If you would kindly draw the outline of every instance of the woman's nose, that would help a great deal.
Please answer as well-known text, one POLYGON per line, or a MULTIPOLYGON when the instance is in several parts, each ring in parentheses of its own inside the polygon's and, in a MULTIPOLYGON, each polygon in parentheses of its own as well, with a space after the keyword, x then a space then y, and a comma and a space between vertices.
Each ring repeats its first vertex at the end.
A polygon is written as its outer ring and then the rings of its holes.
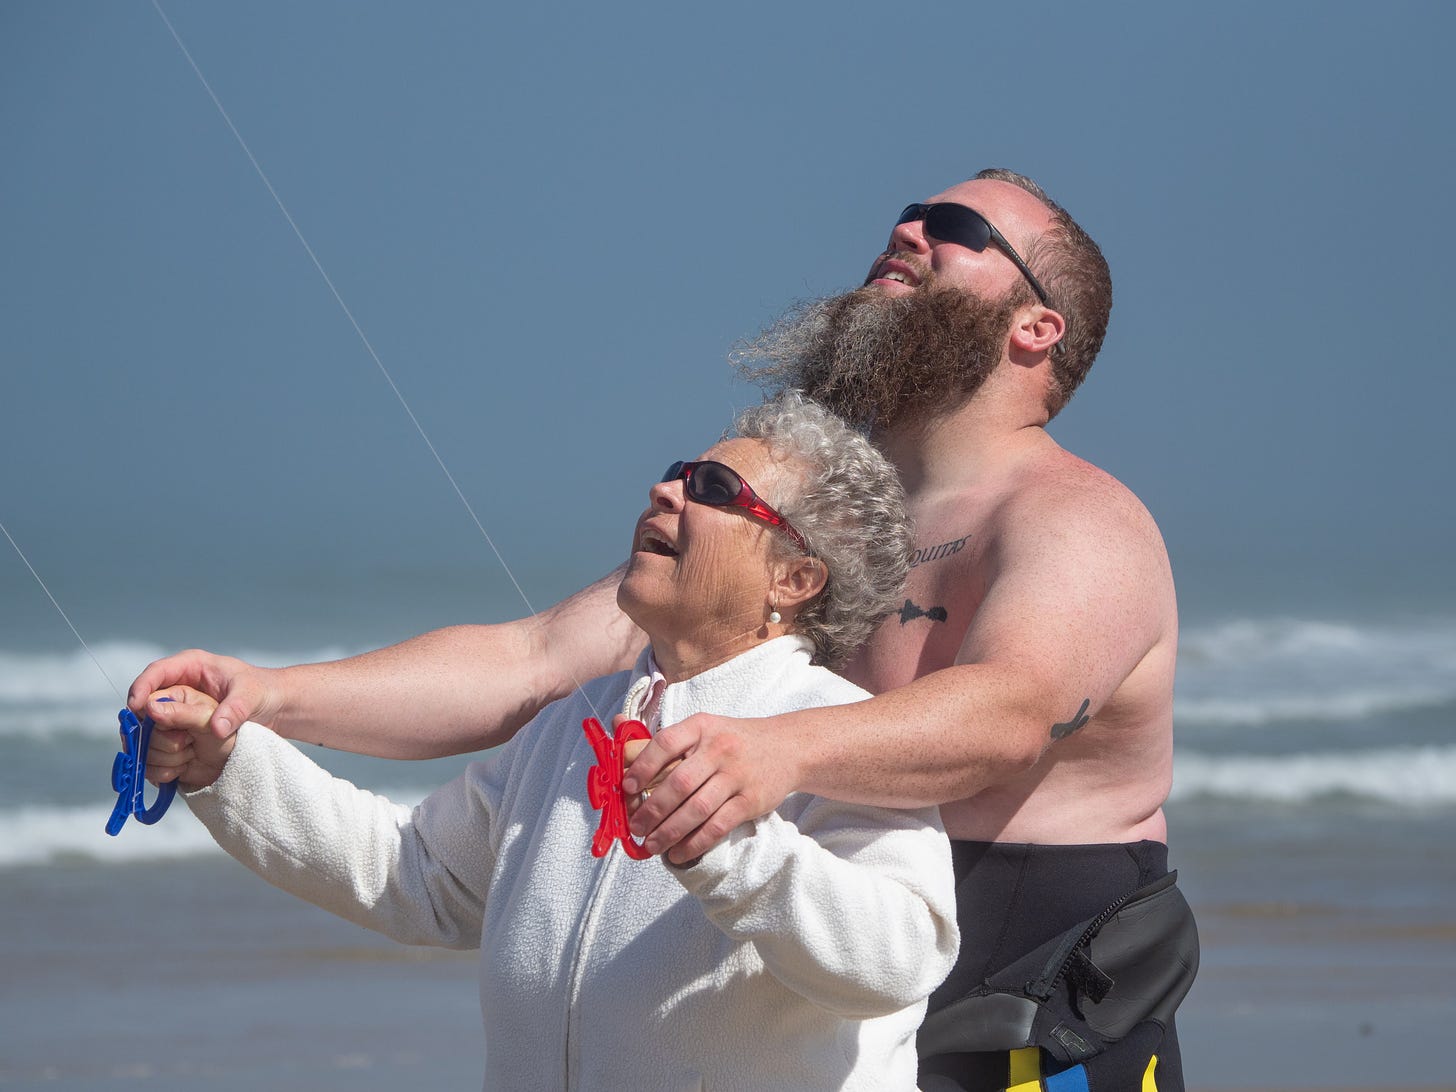
POLYGON ((680 510, 684 502, 683 488, 684 484, 681 479, 675 479, 667 482, 660 482, 653 485, 649 491, 650 504, 654 509, 666 511, 675 511, 680 510))

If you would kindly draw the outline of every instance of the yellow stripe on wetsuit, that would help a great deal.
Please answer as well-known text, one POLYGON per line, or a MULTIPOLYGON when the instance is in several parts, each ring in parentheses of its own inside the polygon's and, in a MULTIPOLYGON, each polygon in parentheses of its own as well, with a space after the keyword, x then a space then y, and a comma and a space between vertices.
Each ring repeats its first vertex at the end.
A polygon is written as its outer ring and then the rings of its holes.
POLYGON ((1009 1051, 1008 1092, 1040 1092, 1040 1050, 1036 1046, 1009 1051))
POLYGON ((1142 1081, 1141 1092, 1157 1092, 1157 1088, 1154 1076, 1154 1072, 1156 1068, 1158 1059, 1156 1053, 1150 1057, 1149 1063, 1144 1073, 1142 1081))
MULTIPOLYGON (((1008 1086, 1005 1092, 1089 1092, 1085 1068, 1080 1065, 1044 1079, 1041 1074, 1039 1048, 1031 1047, 1009 1051, 1008 1086)), ((1158 1092, 1154 1074, 1157 1064, 1156 1053, 1150 1059, 1142 1078, 1140 1092, 1158 1092)))

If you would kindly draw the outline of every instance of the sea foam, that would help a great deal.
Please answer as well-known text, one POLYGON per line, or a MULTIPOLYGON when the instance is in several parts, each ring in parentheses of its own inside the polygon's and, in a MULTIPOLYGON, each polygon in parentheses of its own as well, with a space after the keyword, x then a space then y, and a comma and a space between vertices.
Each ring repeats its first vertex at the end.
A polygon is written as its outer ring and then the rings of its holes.
POLYGON ((1175 751, 1173 801, 1212 799, 1263 801, 1295 804, 1343 798, 1376 802, 1404 807, 1440 807, 1456 805, 1456 746, 1425 746, 1338 752, 1277 755, 1216 755, 1194 751, 1175 751))
MULTIPOLYGON (((178 859, 222 853, 206 830, 179 798, 156 824, 146 825, 129 818, 117 836, 105 834, 105 826, 117 797, 110 793, 104 803, 71 807, 36 805, 0 810, 0 869, 78 860, 99 864, 122 864, 133 861, 178 859)), ((415 785, 382 792, 393 802, 414 807, 428 792, 415 785)), ((145 801, 150 805, 156 800, 156 788, 146 787, 145 801)))
POLYGON ((1456 704, 1456 619, 1431 619, 1402 623, 1361 624, 1276 618, 1243 620, 1186 629, 1180 642, 1175 714, 1178 725, 1249 726, 1295 721, 1351 720, 1456 704))
MULTIPOLYGON (((131 682, 149 663, 176 651, 141 642, 102 642, 91 647, 96 660, 83 648, 61 653, 0 652, 0 740, 7 736, 53 737, 65 734, 92 737, 113 736, 117 730, 117 716, 131 682)), ((239 658, 260 666, 275 666, 337 659, 361 650, 330 647, 303 651, 239 650, 239 658)))

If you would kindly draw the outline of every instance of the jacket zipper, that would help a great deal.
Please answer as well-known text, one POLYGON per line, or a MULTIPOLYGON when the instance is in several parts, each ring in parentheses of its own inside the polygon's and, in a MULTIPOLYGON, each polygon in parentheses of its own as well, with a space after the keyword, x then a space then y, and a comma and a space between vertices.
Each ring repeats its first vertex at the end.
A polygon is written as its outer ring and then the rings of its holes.
POLYGON ((619 846, 614 843, 610 851, 602 860, 581 918, 581 924, 568 983, 566 1023, 567 1031, 564 1044, 563 1067, 566 1089, 573 1089, 576 1083, 571 1062, 573 1045, 575 1019, 581 987, 582 964, 593 933, 604 893, 615 871, 618 860, 622 855, 619 846))

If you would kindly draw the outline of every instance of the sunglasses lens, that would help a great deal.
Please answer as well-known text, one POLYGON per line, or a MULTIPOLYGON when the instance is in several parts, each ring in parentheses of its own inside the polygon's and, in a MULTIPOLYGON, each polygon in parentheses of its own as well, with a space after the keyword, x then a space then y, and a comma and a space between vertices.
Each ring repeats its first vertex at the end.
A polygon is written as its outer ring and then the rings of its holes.
POLYGON ((782 516, 761 500, 736 472, 723 464, 712 461, 690 462, 679 461, 672 464, 662 478, 663 483, 681 479, 684 483, 684 495, 696 503, 718 507, 741 507, 754 517, 779 528, 804 552, 810 551, 801 533, 792 527, 782 516))
POLYGON ((930 205, 925 217, 925 232, 932 237, 977 251, 983 251, 991 239, 989 223, 978 213, 964 206, 953 204, 930 205))
POLYGON ((923 219, 929 206, 919 203, 912 203, 904 208, 896 221, 896 225, 917 221, 923 219))
POLYGON ((687 483, 688 495, 697 502, 709 505, 724 506, 732 504, 738 497, 743 487, 742 479, 733 471, 724 465, 713 462, 702 462, 697 465, 687 483))

